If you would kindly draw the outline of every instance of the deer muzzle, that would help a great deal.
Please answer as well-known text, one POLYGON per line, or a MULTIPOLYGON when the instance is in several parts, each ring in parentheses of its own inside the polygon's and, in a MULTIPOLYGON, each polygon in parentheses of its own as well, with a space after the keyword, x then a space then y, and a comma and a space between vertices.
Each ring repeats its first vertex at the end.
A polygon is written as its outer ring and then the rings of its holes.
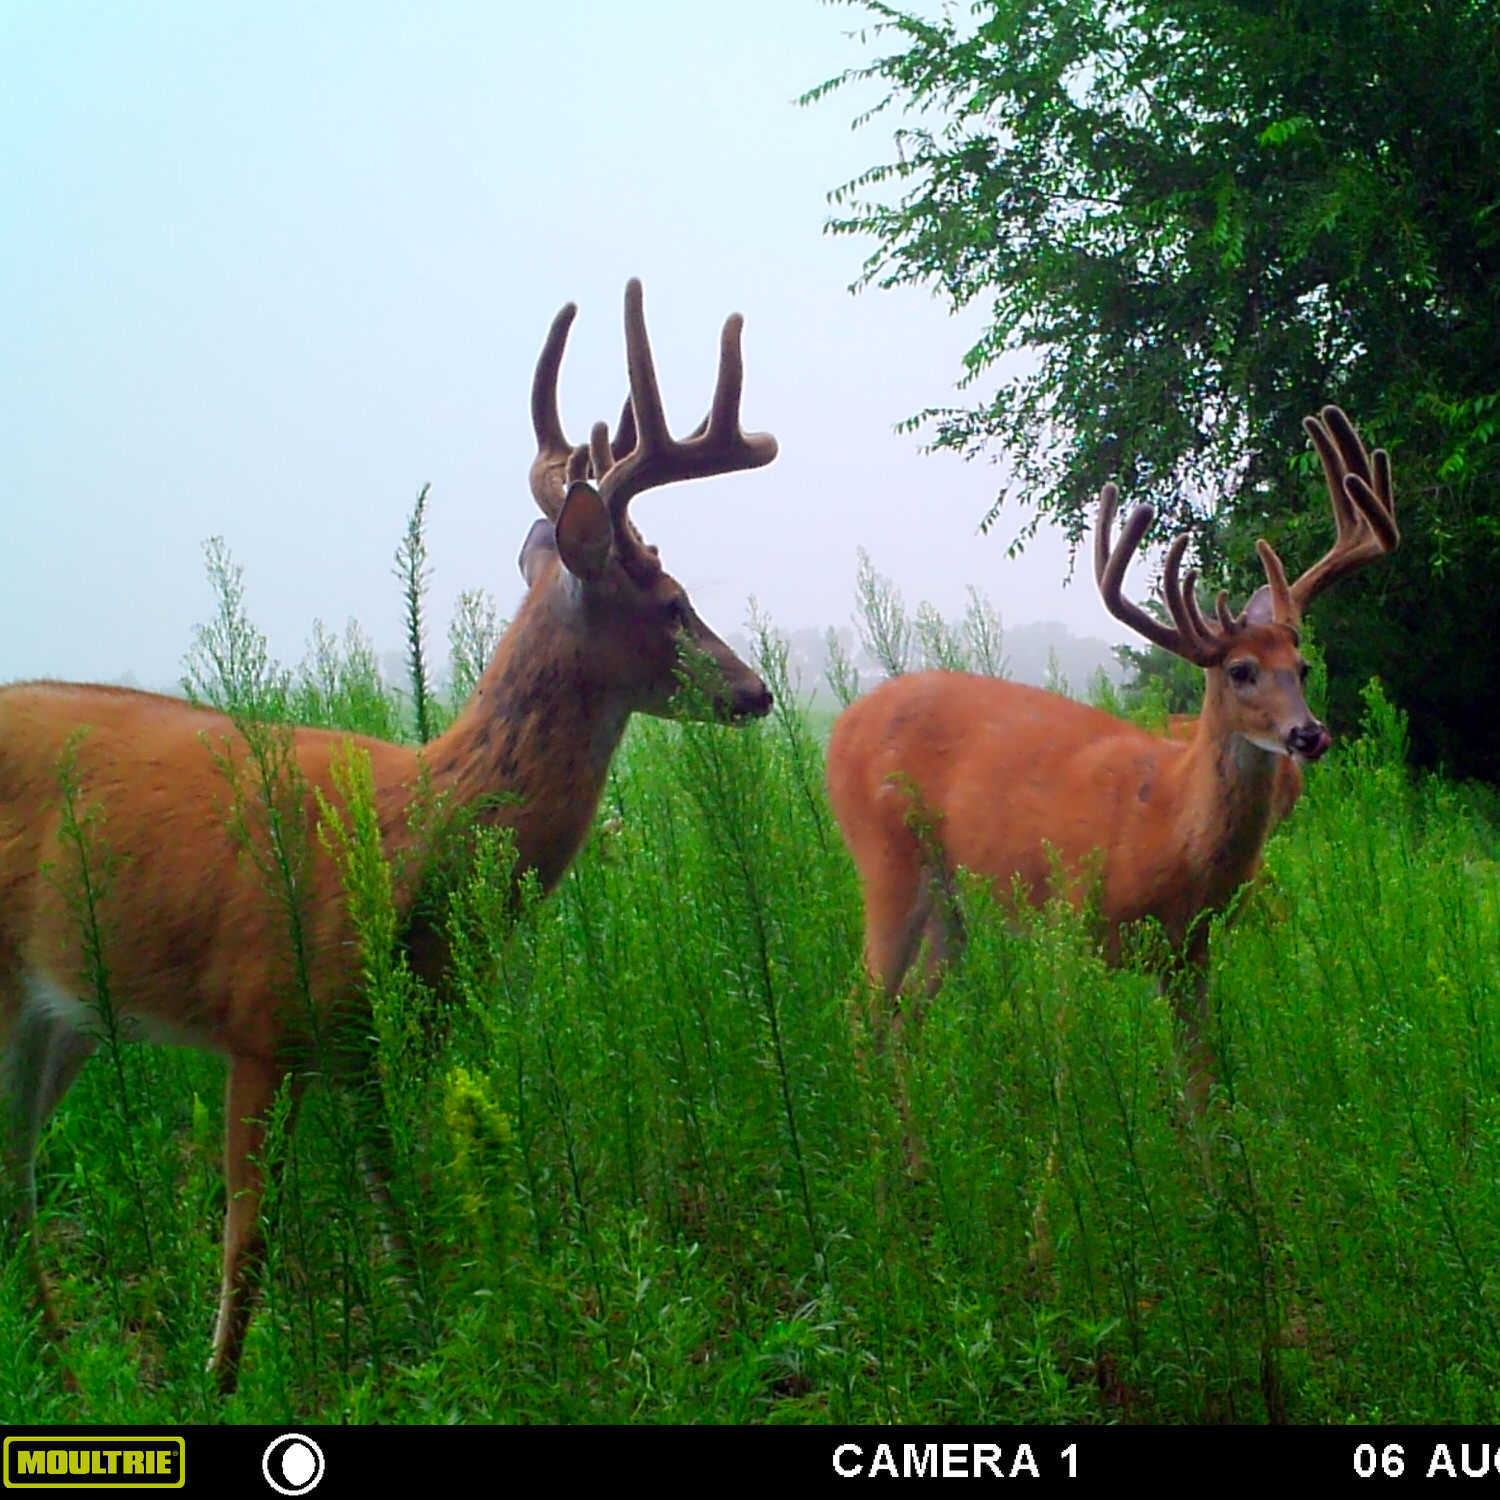
POLYGON ((765 717, 774 705, 774 696, 764 682, 756 679, 753 684, 742 685, 736 689, 732 697, 730 708, 731 719, 735 721, 765 717))
POLYGON ((1310 720, 1288 731, 1285 742, 1288 753, 1296 759, 1307 762, 1315 761, 1321 758, 1331 746, 1332 740, 1325 726, 1316 720, 1310 720))

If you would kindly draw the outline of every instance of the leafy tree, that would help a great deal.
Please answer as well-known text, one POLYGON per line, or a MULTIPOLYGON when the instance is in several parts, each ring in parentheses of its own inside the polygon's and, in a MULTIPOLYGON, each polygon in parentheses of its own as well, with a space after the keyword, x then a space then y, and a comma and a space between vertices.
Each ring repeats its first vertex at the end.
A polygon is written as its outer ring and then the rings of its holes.
POLYGON ((1500 716, 1490 711, 1489 667, 1500 628, 1500 372, 1500 7, 1487 0, 1202 0, 991 0, 926 18, 875 0, 847 0, 871 15, 867 37, 897 48, 810 91, 807 102, 861 80, 884 90, 863 120, 901 112, 894 158, 834 192, 833 232, 875 236, 860 285, 932 285, 954 306, 987 305, 990 323, 963 363, 973 406, 934 407, 915 416, 935 445, 972 455, 993 441, 1005 444, 1012 472, 984 524, 1012 494, 1080 541, 1102 481, 1117 477, 1128 502, 1153 502, 1161 536, 1188 526, 1204 567, 1244 594, 1261 581, 1252 540, 1266 534, 1294 569, 1308 565, 1332 540, 1328 502, 1298 422, 1328 400, 1344 405, 1368 439, 1392 450, 1403 531, 1402 551, 1342 584, 1316 607, 1332 675, 1334 722, 1355 720, 1359 685, 1377 671, 1411 714, 1414 753, 1466 773, 1500 777, 1500 716), (980 378, 1012 350, 1030 355, 993 388, 980 378))
POLYGON ((1162 715, 1199 713, 1202 700, 1203 674, 1197 667, 1172 653, 1154 645, 1144 644, 1139 648, 1123 644, 1113 649, 1121 665, 1132 672, 1132 679, 1119 694, 1122 705, 1127 711, 1150 705, 1162 715))

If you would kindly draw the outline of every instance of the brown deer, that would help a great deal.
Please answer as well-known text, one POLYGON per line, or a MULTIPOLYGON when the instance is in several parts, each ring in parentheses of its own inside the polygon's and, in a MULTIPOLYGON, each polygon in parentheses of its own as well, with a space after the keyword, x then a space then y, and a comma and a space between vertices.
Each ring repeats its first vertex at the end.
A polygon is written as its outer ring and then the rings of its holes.
POLYGON ((1213 1068, 1201 1038, 1208 915, 1221 911, 1258 867, 1284 781, 1279 767, 1321 758, 1331 739, 1304 701, 1298 626, 1306 606, 1325 588, 1399 544, 1388 459, 1383 449, 1369 456, 1344 412, 1331 405, 1304 424, 1322 460, 1337 526, 1335 546, 1292 585, 1268 542, 1256 544, 1268 581, 1245 612, 1235 616, 1221 591, 1210 619, 1194 596, 1195 571, 1180 577, 1187 536, 1177 536, 1167 555, 1163 585, 1169 625, 1123 597, 1123 577, 1153 519, 1150 506, 1137 507, 1112 545, 1117 487, 1102 490, 1094 559, 1098 585, 1109 611, 1151 641, 1204 669, 1204 704, 1189 742, 1159 737, 1098 710, 1034 687, 947 671, 894 677, 846 710, 835 725, 827 757, 831 804, 862 880, 865 908, 865 958, 869 973, 894 1005, 919 950, 924 950, 928 992, 960 935, 947 889, 960 866, 989 878, 1003 901, 1019 886, 1038 905, 1054 891, 1054 868, 1060 868, 1067 898, 1081 904, 1097 882, 1107 960, 1119 962, 1123 927, 1153 917, 1198 978, 1196 1004, 1182 1015, 1189 1042, 1189 1097, 1202 1105, 1213 1068))
MULTIPOLYGON (((248 741, 229 717, 171 698, 111 687, 35 681, 0 690, 0 1082, 7 1172, 18 1226, 29 1233, 35 1222, 34 1153, 42 1127, 99 1041, 99 1007, 67 882, 85 875, 63 837, 58 765, 69 756, 77 804, 88 808, 119 869, 101 900, 111 1007, 123 1033, 195 1045, 226 1057, 226 1209, 221 1290, 210 1367, 223 1391, 234 1388, 262 1246, 258 1221, 266 1115, 283 1083, 303 1087, 296 1059, 306 1055, 306 1010, 286 1003, 282 974, 286 926, 226 818, 225 761, 243 762, 248 741)), ((556 315, 536 368, 530 402, 538 449, 529 480, 541 512, 519 556, 528 592, 467 705, 448 731, 421 749, 316 729, 295 729, 291 743, 310 829, 318 819, 317 792, 336 800, 332 767, 350 741, 370 757, 380 833, 388 856, 411 843, 408 811, 421 778, 434 795, 512 829, 519 867, 550 889, 567 869, 594 818, 612 755, 632 713, 692 713, 675 695, 684 658, 706 659, 716 716, 735 721, 766 715, 773 701, 764 683, 703 622, 631 522, 629 504, 641 492, 681 481, 763 466, 777 455, 774 437, 740 430, 740 316, 723 326, 716 388, 708 418, 685 440, 669 436, 648 342, 639 281, 624 294, 629 396, 614 442, 599 422, 586 446, 570 446, 559 422, 555 390, 574 305, 556 315)), ((309 989, 321 1018, 362 1014, 357 949, 334 860, 310 838, 302 907, 309 989)), ((48 1325, 56 1327, 33 1243, 33 1265, 48 1325)), ((416 889, 397 889, 397 906, 410 913, 416 889)), ((427 965, 441 964, 440 946, 428 945, 427 965)))

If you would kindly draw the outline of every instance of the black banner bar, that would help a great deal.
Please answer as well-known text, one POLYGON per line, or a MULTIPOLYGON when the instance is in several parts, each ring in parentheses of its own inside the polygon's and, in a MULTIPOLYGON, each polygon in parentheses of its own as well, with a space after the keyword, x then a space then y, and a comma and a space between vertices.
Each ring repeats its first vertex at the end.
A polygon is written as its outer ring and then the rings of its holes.
POLYGON ((872 1478, 905 1482, 1009 1480, 1081 1491, 1106 1486, 1116 1491, 1133 1477, 1258 1483, 1352 1481, 1377 1488, 1391 1483, 1473 1477, 1500 1478, 1500 1427, 1257 1428, 589 1427, 155 1427, 145 1428, 12 1428, 4 1430, 4 1489, 16 1493, 96 1495, 134 1489, 185 1495, 346 1495, 375 1486, 380 1494, 410 1493, 428 1500, 471 1492, 474 1474, 488 1474, 498 1485, 523 1473, 558 1481, 735 1482, 839 1485, 872 1478))

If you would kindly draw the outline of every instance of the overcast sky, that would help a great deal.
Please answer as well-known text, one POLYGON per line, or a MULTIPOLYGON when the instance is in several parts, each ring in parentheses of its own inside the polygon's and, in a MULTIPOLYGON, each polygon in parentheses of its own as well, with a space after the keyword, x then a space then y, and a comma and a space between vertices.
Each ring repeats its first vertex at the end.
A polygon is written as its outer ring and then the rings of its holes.
POLYGON ((782 452, 769 469, 648 493, 633 513, 711 625, 733 631, 752 593, 781 627, 848 622, 858 545, 905 593, 959 614, 968 582, 985 588, 1009 625, 1056 617, 1078 632, 1125 639, 1082 576, 1065 590, 1066 548, 1046 537, 1017 564, 1003 555, 1022 513, 985 538, 976 531, 999 481, 993 466, 928 455, 894 424, 923 406, 953 400, 960 355, 979 327, 921 292, 848 294, 868 244, 825 235, 826 192, 890 154, 890 117, 854 133, 848 122, 870 95, 847 92, 805 109, 795 97, 878 47, 847 35, 863 13, 810 0, 346 3, 4 0, 0 28, 0 675, 175 683, 194 625, 212 612, 200 544, 219 533, 245 571, 249 609, 282 660, 300 660, 315 616, 336 630, 355 615, 386 651, 402 643, 392 556, 417 489, 430 480, 431 619, 439 648, 457 592, 483 585, 509 614, 522 590, 515 560, 530 523, 528 382, 551 316, 568 299, 581 305, 561 379, 562 411, 570 437, 617 412, 625 387, 621 308, 625 279, 638 274, 671 424, 685 432, 707 409, 723 317, 745 314, 745 427, 775 432, 782 452))

